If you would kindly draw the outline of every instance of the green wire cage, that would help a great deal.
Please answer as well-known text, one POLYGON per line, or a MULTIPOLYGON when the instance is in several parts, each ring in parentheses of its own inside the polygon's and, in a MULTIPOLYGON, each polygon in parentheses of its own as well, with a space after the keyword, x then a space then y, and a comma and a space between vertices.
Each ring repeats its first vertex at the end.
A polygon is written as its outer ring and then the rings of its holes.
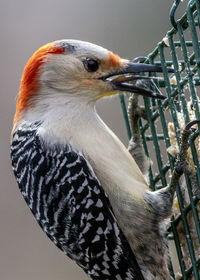
MULTIPOLYGON (((169 182, 170 175, 173 170, 175 157, 173 155, 177 153, 180 142, 180 138, 181 132, 186 123, 194 119, 200 120, 200 102, 198 97, 200 81, 200 0, 192 0, 188 1, 185 12, 181 18, 176 20, 176 12, 181 0, 176 0, 171 8, 170 17, 171 23, 173 27, 159 43, 153 52, 148 55, 146 62, 161 65, 163 70, 163 76, 156 81, 157 89, 166 94, 167 98, 164 102, 159 100, 152 99, 144 97, 144 104, 147 116, 147 121, 141 118, 139 121, 141 138, 146 155, 153 160, 153 164, 149 169, 149 180, 151 189, 153 190, 167 186, 169 182), (169 74, 167 71, 167 67, 174 67, 174 74, 169 74)), ((195 131, 190 137, 190 148, 188 152, 188 160, 191 167, 192 176, 185 174, 177 187, 172 219, 168 231, 168 238, 175 248, 179 265, 177 269, 172 259, 172 275, 178 279, 200 279, 200 203, 194 190, 194 184, 197 192, 200 187, 200 151, 199 128, 197 127, 195 131)), ((131 131, 127 111, 127 101, 125 96, 121 94, 120 99, 129 139, 131 138, 131 131)))

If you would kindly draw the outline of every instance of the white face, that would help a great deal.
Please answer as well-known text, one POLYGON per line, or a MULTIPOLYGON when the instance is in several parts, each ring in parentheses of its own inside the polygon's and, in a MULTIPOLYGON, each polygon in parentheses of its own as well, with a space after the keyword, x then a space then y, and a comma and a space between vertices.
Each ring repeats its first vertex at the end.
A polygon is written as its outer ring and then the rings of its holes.
POLYGON ((104 48, 87 42, 72 40, 63 40, 55 44, 65 49, 64 54, 53 54, 48 58, 47 62, 43 64, 40 70, 40 77, 41 91, 46 91, 54 93, 59 92, 72 97, 78 97, 90 101, 95 101, 104 96, 114 94, 112 86, 99 78, 127 64, 127 61, 120 58, 116 55, 113 54, 104 48), (92 70, 87 68, 88 59, 93 61, 93 66, 92 70))
POLYGON ((32 108, 36 109, 39 105, 45 108, 56 105, 59 106, 66 102, 93 103, 102 97, 121 93, 126 91, 153 97, 164 98, 161 94, 153 93, 155 92, 137 86, 136 81, 142 78, 134 73, 143 72, 161 72, 162 68, 158 66, 131 62, 128 61, 99 46, 86 42, 71 40, 62 40, 50 43, 42 47, 31 57, 26 66, 22 78, 15 119, 17 121, 24 112, 32 108))

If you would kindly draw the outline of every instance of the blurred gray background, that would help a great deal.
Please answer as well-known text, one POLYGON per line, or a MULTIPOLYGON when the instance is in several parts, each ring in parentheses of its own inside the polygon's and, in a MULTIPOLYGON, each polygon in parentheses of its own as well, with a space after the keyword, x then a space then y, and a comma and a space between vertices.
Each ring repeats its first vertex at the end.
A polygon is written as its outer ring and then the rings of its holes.
MULTIPOLYGON (((88 0, 80 1, 59 0, 55 1, 49 0, 22 1, 0 0, 0 33, 1 37, 0 44, 0 83, 1 87, 0 118, 1 144, 0 179, 0 279, 5 280, 51 280, 88 279, 83 272, 48 239, 37 224, 25 203, 17 187, 11 168, 9 150, 9 140, 16 100, 22 71, 28 59, 37 48, 46 43, 58 39, 70 38, 90 41, 101 45, 126 58, 133 58, 137 56, 144 56, 153 50, 157 42, 161 40, 170 26, 168 14, 173 1, 149 0, 88 0)), ((127 140, 118 97, 100 101, 97 107, 100 115, 126 145, 127 140)))

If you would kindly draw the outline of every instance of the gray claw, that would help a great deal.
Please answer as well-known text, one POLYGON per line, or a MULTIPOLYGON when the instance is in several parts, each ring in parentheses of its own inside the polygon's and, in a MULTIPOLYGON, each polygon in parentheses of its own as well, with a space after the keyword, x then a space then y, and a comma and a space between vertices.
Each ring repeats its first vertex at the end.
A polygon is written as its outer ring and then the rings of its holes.
POLYGON ((186 125, 184 130, 188 131, 188 129, 189 131, 191 127, 196 124, 200 124, 200 120, 194 120, 192 121, 191 121, 186 125))
POLYGON ((134 58, 131 62, 136 63, 144 63, 147 58, 148 57, 138 57, 134 58))

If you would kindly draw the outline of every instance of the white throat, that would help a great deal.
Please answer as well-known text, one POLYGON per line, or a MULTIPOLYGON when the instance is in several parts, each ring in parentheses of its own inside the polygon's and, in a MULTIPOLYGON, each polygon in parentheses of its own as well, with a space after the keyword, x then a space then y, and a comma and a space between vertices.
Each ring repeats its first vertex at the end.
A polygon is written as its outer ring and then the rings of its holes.
MULTIPOLYGON (((142 174, 134 160, 125 147, 117 137, 105 124, 100 118, 96 112, 94 103, 89 103, 82 100, 79 103, 77 98, 67 100, 65 97, 56 99, 56 104, 50 100, 49 104, 52 104, 45 110, 36 112, 34 118, 32 113, 27 114, 26 118, 32 121, 36 117, 43 121, 41 126, 38 131, 39 135, 49 144, 54 143, 59 143, 63 144, 70 143, 73 147, 79 151, 88 159, 103 187, 107 194, 115 192, 116 193, 120 189, 126 190, 131 196, 138 197, 142 197, 144 192, 148 189, 148 187, 142 174), (36 115, 40 112, 40 116, 36 115)), ((37 109, 39 107, 37 103, 37 109)))

